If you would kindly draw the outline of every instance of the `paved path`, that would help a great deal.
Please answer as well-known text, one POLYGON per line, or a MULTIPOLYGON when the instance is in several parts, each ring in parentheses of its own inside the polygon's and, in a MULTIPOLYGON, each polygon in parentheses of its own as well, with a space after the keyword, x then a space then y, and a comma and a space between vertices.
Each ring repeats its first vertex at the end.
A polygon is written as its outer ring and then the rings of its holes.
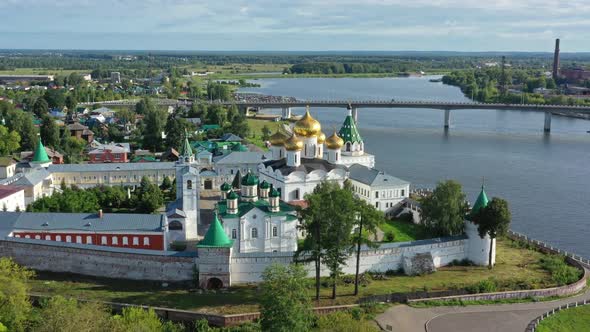
POLYGON ((561 305, 586 299, 590 300, 590 289, 578 296, 553 301, 529 303, 509 304, 488 305, 421 308, 413 308, 406 305, 395 306, 375 318, 380 326, 387 331, 402 332, 517 332, 523 332, 530 321, 545 312, 561 305))

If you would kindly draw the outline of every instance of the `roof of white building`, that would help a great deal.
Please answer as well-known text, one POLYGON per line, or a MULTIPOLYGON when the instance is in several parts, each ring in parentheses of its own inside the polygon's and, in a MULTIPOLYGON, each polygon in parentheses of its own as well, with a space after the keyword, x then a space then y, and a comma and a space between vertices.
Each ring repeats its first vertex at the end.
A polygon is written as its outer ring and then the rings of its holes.
POLYGON ((130 171, 153 170, 172 170, 175 166, 175 162, 154 162, 150 163, 108 163, 86 164, 50 164, 47 170, 52 173, 61 172, 87 172, 110 171, 130 171))
POLYGON ((16 230, 52 230, 87 231, 91 232, 100 231, 105 231, 114 232, 118 231, 127 232, 131 231, 138 232, 161 232, 165 225, 165 215, 143 214, 114 214, 106 213, 100 218, 98 213, 45 213, 23 212, 0 212, 0 219, 12 220, 13 224, 12 228, 16 230))
POLYGON ((274 171, 279 170, 283 175, 287 175, 293 172, 297 171, 301 171, 307 174, 313 171, 318 170, 322 170, 328 172, 336 168, 345 169, 346 167, 342 165, 329 163, 327 160, 323 159, 316 158, 312 159, 301 158, 301 162, 300 166, 295 167, 291 166, 287 166, 287 162, 286 157, 278 160, 271 160, 263 163, 265 167, 271 167, 274 171))
POLYGON ((234 151, 221 157, 215 161, 215 164, 221 164, 219 165, 228 164, 255 164, 263 162, 269 158, 264 153, 260 152, 250 152, 234 151))
POLYGON ((26 172, 17 180, 10 184, 17 186, 34 186, 48 178, 50 174, 46 169, 42 168, 38 168, 26 172))
POLYGON ((349 178, 372 187, 381 187, 402 186, 409 185, 409 182, 395 177, 388 174, 384 172, 358 164, 354 164, 349 167, 349 178))
POLYGON ((3 199, 12 195, 19 192, 24 190, 24 187, 19 186, 7 185, 0 185, 0 199, 3 199))

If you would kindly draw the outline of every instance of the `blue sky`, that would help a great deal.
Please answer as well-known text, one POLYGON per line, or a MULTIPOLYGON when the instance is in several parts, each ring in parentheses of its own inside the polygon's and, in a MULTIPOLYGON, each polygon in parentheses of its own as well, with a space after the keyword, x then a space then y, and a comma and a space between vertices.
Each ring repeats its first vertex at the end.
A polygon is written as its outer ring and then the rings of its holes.
POLYGON ((316 0, 217 0, 213 1, 181 0, 0 0, 0 48, 83 49, 218 50, 310 50, 314 51, 337 50, 438 50, 461 51, 552 51, 554 38, 562 38, 562 51, 571 52, 590 51, 590 0, 316 0))

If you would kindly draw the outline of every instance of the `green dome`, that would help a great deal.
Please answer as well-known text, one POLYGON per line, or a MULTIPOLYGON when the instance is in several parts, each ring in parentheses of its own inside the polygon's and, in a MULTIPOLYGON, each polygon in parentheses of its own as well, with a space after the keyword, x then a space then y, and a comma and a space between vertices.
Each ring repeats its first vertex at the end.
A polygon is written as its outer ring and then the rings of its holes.
POLYGON ((203 240, 198 243, 197 247, 230 247, 233 245, 233 241, 229 239, 223 228, 220 221, 219 221, 217 213, 214 214, 214 219, 209 228, 203 240))
POLYGON ((270 193, 270 197, 280 197, 280 192, 275 188, 273 188, 270 193))
POLYGON ((233 190, 229 192, 227 196, 227 199, 237 199, 239 198, 238 194, 234 191, 233 190))
POLYGON ((479 195, 471 210, 471 215, 475 215, 480 209, 486 207, 489 201, 484 189, 484 186, 482 185, 480 194, 479 195))
POLYGON ((45 163, 50 162, 50 160, 45 149, 44 145, 43 145, 40 137, 39 136, 39 141, 36 147, 32 161, 34 163, 45 163))
POLYGON ((247 171, 249 172, 243 177, 241 181, 241 185, 249 186, 253 186, 258 184, 258 177, 256 177, 251 171, 247 171))
POLYGON ((231 185, 226 182, 225 182, 221 185, 220 189, 223 191, 226 191, 231 190, 231 185))
POLYGON ((259 186, 262 189, 268 189, 270 188, 270 184, 265 180, 261 182, 259 186))

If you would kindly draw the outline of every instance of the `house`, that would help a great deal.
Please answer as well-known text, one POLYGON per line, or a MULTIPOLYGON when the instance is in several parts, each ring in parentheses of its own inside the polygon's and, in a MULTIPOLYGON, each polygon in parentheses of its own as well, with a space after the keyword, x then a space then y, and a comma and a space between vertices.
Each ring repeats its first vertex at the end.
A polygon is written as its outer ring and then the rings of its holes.
POLYGON ((73 123, 66 126, 67 130, 69 130, 71 136, 74 136, 78 138, 83 139, 89 143, 93 141, 94 139, 94 133, 85 126, 79 123, 73 123))
POLYGON ((16 171, 16 162, 13 158, 7 157, 0 157, 0 179, 5 179, 14 176, 16 171))
POLYGON ((161 160, 164 161, 177 161, 179 158, 179 152, 173 148, 168 148, 161 156, 161 160))
POLYGON ((103 146, 88 152, 89 158, 89 163, 124 163, 128 162, 128 149, 120 146, 114 145, 107 146, 103 146))
POLYGON ((25 202, 25 191, 24 187, 11 185, 0 185, 0 207, 1 211, 24 211, 26 207, 25 202))
POLYGON ((10 237, 82 244, 139 249, 158 250, 165 250, 167 217, 163 215, 139 214, 108 214, 98 211, 98 213, 42 213, 20 212, 0 212, 0 219, 12 225, 12 230, 9 235, 10 237))
POLYGON ((211 130, 216 130, 221 128, 219 125, 215 124, 205 124, 200 127, 200 128, 196 130, 195 134, 200 134, 205 133, 211 130))
MULTIPOLYGON (((43 146, 43 150, 44 148, 46 154, 49 158, 52 164, 63 164, 64 162, 64 155, 59 152, 51 148, 43 146)), ((33 151, 24 151, 20 153, 21 163, 24 162, 31 162, 34 158, 35 155, 33 151)))

